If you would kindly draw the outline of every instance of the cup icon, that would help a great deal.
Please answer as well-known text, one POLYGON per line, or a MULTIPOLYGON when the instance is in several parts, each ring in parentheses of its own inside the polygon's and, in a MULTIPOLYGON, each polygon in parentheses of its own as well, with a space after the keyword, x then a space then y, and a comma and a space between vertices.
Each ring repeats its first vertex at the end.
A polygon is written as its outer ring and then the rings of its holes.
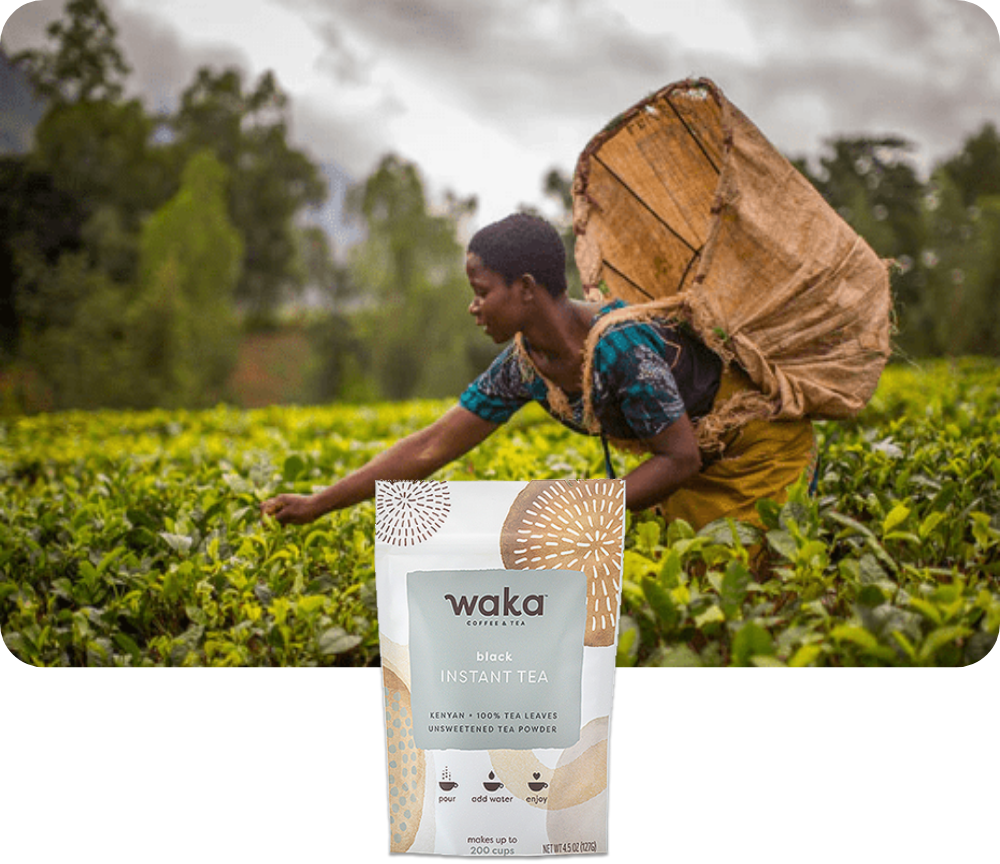
POLYGON ((489 780, 483 782, 483 785, 486 790, 492 792, 496 791, 503 787, 503 783, 496 780, 495 774, 491 771, 489 775, 489 780))

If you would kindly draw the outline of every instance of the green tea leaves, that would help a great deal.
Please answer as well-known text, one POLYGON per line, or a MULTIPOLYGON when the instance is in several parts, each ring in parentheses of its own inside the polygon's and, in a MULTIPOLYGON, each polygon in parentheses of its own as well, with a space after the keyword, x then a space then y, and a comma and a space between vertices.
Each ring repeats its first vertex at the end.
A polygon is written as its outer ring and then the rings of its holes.
MULTIPOLYGON (((328 516, 310 525, 283 527, 260 520, 259 501, 279 492, 308 493, 362 465, 399 437, 429 424, 450 407, 451 401, 305 408, 42 415, 0 421, 0 624, 7 647, 25 662, 40 665, 369 665, 379 657, 373 561, 374 506, 367 503, 328 516)), ((995 646, 1000 624, 1000 370, 993 361, 961 361, 886 369, 873 402, 857 420, 816 423, 823 465, 816 497, 797 483, 782 501, 758 501, 756 528, 722 519, 697 531, 681 519, 667 523, 652 510, 630 515, 625 539, 620 663, 624 665, 964 665, 978 661, 995 646)), ((591 477, 604 466, 600 443, 574 434, 529 405, 472 453, 437 474, 440 479, 523 479, 534 475, 591 477)), ((627 473, 641 457, 616 452, 616 467, 627 473)))
POLYGON ((887 535, 899 526, 906 522, 909 517, 911 512, 910 508, 901 503, 897 503, 890 511, 882 522, 882 532, 883 536, 887 535))
POLYGON ((159 535, 174 551, 184 554, 189 552, 193 544, 193 538, 185 535, 167 532, 160 532, 159 535))
POLYGON ((350 634, 341 627, 333 627, 326 630, 319 636, 318 645, 320 653, 325 656, 344 653, 358 646, 362 641, 361 637, 355 634, 350 634))
POLYGON ((994 364, 960 361, 962 375, 941 365, 918 371, 889 368, 871 409, 855 423, 822 424, 823 473, 817 498, 793 486, 786 502, 760 501, 756 508, 764 534, 755 541, 725 531, 724 520, 696 533, 682 523, 669 524, 657 544, 645 537, 644 572, 658 578, 671 600, 669 608, 652 584, 642 596, 643 609, 629 593, 625 605, 643 630, 642 651, 654 664, 696 659, 698 664, 737 663, 804 665, 961 665, 978 661, 995 644, 1000 623, 1000 501, 1000 426, 992 419, 1000 414, 1000 373, 994 364), (768 646, 763 634, 769 635, 774 652, 754 655, 768 646))

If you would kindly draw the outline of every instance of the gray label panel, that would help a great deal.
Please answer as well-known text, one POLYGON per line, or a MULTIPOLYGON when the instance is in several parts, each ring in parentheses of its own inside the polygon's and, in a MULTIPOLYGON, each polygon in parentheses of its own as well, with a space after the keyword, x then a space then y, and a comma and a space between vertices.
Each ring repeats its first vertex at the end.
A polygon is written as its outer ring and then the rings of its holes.
POLYGON ((580 731, 582 666, 586 608, 586 576, 575 570, 412 571, 407 577, 411 694, 415 745, 422 749, 507 749, 568 748, 578 741, 580 731))

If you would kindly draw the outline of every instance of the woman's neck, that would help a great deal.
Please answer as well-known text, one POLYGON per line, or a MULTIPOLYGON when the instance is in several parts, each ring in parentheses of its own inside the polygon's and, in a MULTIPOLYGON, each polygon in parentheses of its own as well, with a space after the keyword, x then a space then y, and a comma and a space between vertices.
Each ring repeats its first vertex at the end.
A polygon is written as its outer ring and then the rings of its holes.
POLYGON ((558 298, 551 298, 538 305, 538 316, 521 331, 533 360, 541 373, 567 391, 577 391, 582 384, 581 378, 583 353, 594 315, 601 308, 601 304, 572 300, 564 295, 558 298))
POLYGON ((581 311, 577 302, 564 295, 558 298, 550 298, 536 305, 533 316, 521 332, 533 349, 554 357, 575 353, 582 349, 590 326, 590 316, 581 311))

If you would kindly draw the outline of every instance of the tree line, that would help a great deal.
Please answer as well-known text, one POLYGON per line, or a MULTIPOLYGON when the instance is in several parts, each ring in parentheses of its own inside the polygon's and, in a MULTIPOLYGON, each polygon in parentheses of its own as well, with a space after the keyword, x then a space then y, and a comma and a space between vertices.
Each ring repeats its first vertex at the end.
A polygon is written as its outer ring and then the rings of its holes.
MULTIPOLYGON (((476 212, 475 199, 446 194, 444 201, 430 202, 418 166, 391 153, 352 192, 349 205, 364 226, 364 239, 339 263, 322 230, 304 225, 301 213, 324 202, 327 191, 319 166, 287 140, 288 98, 271 71, 248 83, 236 68, 200 68, 170 114, 153 114, 137 99, 123 96, 129 70, 112 19, 100 0, 68 0, 62 18, 49 26, 47 47, 25 51, 12 58, 45 106, 29 152, 0 158, 0 388, 6 412, 34 408, 197 407, 225 399, 240 340, 248 328, 273 326, 279 310, 308 285, 321 288, 328 306, 304 328, 318 362, 312 376, 312 398, 366 400, 454 395, 489 362, 496 350, 468 323, 462 240, 476 212)), ((1000 137, 988 123, 922 181, 912 161, 913 144, 899 137, 834 139, 815 164, 799 158, 795 164, 880 255, 894 260, 898 352, 905 357, 1000 353, 1000 137)), ((561 228, 571 253, 570 177, 555 168, 544 178, 541 193, 562 205, 561 228)))

